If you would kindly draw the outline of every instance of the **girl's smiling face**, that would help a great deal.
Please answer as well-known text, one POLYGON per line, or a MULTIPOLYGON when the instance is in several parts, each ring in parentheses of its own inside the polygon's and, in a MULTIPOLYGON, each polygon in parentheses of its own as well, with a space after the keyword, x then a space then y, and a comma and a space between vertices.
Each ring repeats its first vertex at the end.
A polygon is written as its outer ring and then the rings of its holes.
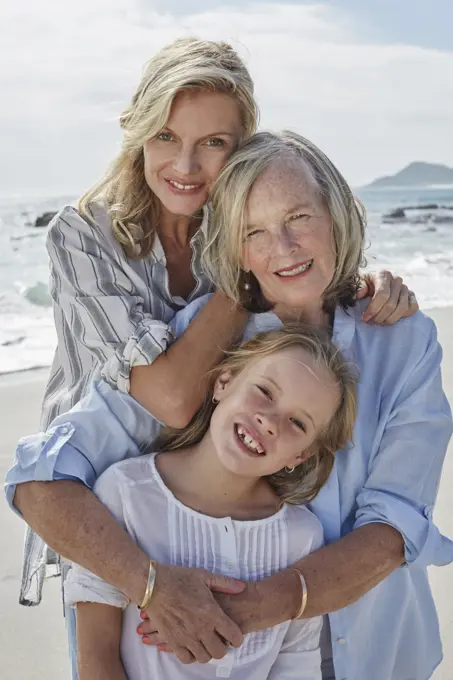
POLYGON ((156 136, 148 140, 144 147, 144 168, 147 184, 162 203, 163 208, 172 214, 190 216, 200 209, 207 200, 211 188, 222 168, 244 133, 239 105, 235 99, 227 94, 195 90, 191 92, 180 92, 175 98, 167 124, 156 136))
POLYGON ((340 397, 339 386, 326 366, 320 366, 307 351, 301 348, 288 348, 268 356, 251 361, 240 373, 233 377, 226 373, 221 375, 215 384, 214 397, 219 402, 212 416, 209 432, 215 450, 223 466, 235 474, 257 478, 273 474, 287 466, 296 466, 315 453, 314 445, 319 434, 327 426, 337 409, 340 397))

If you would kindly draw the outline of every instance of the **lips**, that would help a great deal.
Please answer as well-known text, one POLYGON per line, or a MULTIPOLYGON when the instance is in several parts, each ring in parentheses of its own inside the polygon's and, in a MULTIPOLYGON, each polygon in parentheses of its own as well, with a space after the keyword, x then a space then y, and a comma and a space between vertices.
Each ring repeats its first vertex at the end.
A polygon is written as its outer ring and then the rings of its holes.
POLYGON ((304 262, 298 263, 289 267, 283 268, 274 272, 278 276, 282 278, 292 278, 304 274, 309 271, 313 264, 313 258, 304 262))
POLYGON ((204 188, 204 183, 194 183, 184 182, 178 181, 173 179, 165 178, 167 184, 173 192, 180 194, 190 194, 197 193, 204 188))

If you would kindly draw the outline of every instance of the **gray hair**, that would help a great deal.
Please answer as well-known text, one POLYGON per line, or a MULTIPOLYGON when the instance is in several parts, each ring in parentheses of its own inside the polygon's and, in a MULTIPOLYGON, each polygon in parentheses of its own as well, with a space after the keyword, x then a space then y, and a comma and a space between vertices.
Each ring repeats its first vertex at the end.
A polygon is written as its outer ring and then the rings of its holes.
POLYGON ((211 197, 212 215, 204 258, 206 268, 218 289, 237 302, 243 300, 242 280, 243 276, 241 257, 247 229, 247 201, 254 183, 273 162, 288 154, 300 159, 307 165, 319 190, 322 199, 332 219, 332 235, 336 259, 334 276, 324 294, 324 308, 333 308, 337 303, 346 308, 353 305, 359 282, 359 268, 365 264, 364 253, 365 213, 363 207, 353 194, 345 179, 325 154, 309 140, 289 130, 279 133, 261 132, 248 139, 242 147, 231 156, 215 183, 211 197))

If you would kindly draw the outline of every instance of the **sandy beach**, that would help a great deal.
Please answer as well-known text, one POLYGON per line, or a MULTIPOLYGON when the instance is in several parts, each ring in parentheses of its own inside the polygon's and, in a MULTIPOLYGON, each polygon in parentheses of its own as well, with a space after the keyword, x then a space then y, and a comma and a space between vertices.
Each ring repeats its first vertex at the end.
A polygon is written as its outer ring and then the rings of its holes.
MULTIPOLYGON (((24 524, 9 510, 2 494, 0 502, 0 598, 0 638, 1 678, 19 680, 69 679, 69 666, 66 653, 66 641, 59 594, 59 579, 52 579, 45 584, 43 604, 35 608, 24 608, 17 605, 21 571, 24 524)), ((0 377, 0 394, 2 433, 0 445, 0 476, 2 480, 13 458, 15 446, 19 437, 37 430, 41 398, 47 374, 46 369, 13 374, 0 377)), ((453 565, 441 569, 431 568, 430 576, 438 609, 444 648, 444 662, 432 677, 436 680, 451 680, 453 673, 453 565)), ((429 311, 438 326, 440 340, 444 349, 443 373, 445 389, 448 397, 453 405, 453 308, 429 311)), ((436 520, 442 532, 453 537, 453 446, 451 443, 445 464, 436 511, 436 520)))

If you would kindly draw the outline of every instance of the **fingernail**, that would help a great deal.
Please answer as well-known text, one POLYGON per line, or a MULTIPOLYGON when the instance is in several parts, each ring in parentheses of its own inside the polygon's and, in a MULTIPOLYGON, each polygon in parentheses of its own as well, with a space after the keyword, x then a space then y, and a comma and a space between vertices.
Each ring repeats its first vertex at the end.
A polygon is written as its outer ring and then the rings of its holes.
POLYGON ((146 635, 145 634, 142 638, 142 642, 145 644, 147 644, 149 640, 148 636, 146 635))
POLYGON ((363 313, 362 317, 363 321, 367 321, 372 317, 369 314, 363 313))
POLYGON ((141 626, 140 624, 137 628, 137 633, 141 635, 143 634, 143 631, 141 626))
POLYGON ((164 645, 160 644, 158 644, 157 647, 158 651, 162 652, 163 650, 164 652, 164 645))
POLYGON ((140 618, 143 620, 148 617, 144 611, 140 611, 140 618))

